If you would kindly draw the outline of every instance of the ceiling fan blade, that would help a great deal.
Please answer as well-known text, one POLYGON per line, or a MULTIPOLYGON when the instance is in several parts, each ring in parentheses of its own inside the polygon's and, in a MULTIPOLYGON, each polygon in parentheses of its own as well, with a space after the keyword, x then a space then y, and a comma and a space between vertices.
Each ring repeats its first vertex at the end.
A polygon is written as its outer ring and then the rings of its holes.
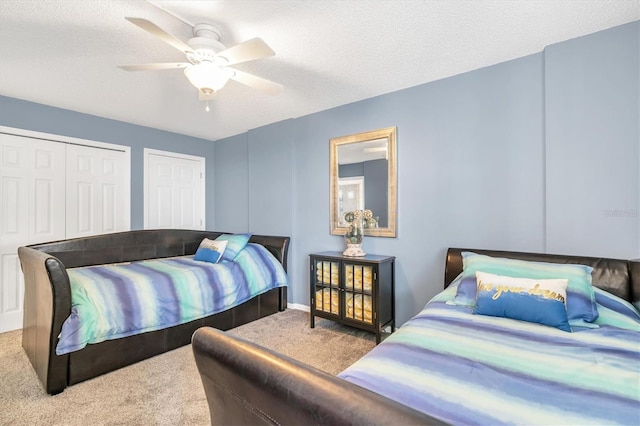
POLYGON ((283 86, 279 84, 263 78, 247 73, 233 69, 234 74, 230 77, 231 79, 248 86, 263 92, 271 95, 275 95, 279 94, 283 90, 283 86))
POLYGON ((254 38, 218 53, 216 57, 223 58, 227 61, 226 65, 231 65, 258 59, 260 59, 275 55, 275 53, 261 38, 254 38))
POLYGON ((147 71, 160 70, 181 69, 186 68, 190 63, 152 63, 150 64, 122 65, 117 66, 126 71, 147 71))
POLYGON ((159 27, 155 24, 147 20, 140 18, 125 17, 125 19, 148 32, 158 37, 168 44, 186 54, 188 53, 192 53, 193 49, 183 42, 174 36, 168 33, 159 27))

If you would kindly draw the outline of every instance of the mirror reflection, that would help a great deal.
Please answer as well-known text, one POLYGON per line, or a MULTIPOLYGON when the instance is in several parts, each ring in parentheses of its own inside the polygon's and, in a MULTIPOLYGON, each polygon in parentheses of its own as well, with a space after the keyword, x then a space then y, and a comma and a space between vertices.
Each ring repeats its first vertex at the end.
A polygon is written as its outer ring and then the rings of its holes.
POLYGON ((364 230, 366 235, 395 237, 396 177, 395 152, 395 127, 331 139, 331 234, 343 235, 348 225, 344 213, 360 210, 370 210, 372 218, 366 221, 364 230))
POLYGON ((338 179, 339 183, 338 206, 338 211, 340 226, 347 226, 343 214, 349 211, 370 209, 374 220, 370 222, 369 227, 388 227, 388 142, 386 138, 375 140, 343 145, 338 148, 338 179))

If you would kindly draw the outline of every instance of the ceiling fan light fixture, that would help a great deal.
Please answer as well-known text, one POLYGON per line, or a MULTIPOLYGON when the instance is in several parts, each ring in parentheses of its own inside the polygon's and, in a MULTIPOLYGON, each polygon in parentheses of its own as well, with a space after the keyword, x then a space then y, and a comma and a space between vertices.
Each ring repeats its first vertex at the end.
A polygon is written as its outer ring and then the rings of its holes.
POLYGON ((209 95, 223 88, 229 79, 229 75, 224 70, 214 63, 202 62, 186 67, 184 72, 190 83, 203 93, 209 95))
POLYGON ((185 42, 165 31, 152 22, 145 19, 127 17, 126 19, 135 25, 160 39, 186 55, 189 63, 160 63, 118 66, 127 71, 166 70, 178 68, 184 68, 184 73, 190 83, 198 89, 200 100, 211 100, 216 92, 223 88, 229 79, 271 95, 278 95, 284 86, 249 73, 230 68, 227 66, 265 58, 275 55, 274 51, 261 39, 257 37, 238 44, 230 48, 226 48, 220 41, 220 29, 213 25, 204 23, 193 25, 194 37, 185 42))

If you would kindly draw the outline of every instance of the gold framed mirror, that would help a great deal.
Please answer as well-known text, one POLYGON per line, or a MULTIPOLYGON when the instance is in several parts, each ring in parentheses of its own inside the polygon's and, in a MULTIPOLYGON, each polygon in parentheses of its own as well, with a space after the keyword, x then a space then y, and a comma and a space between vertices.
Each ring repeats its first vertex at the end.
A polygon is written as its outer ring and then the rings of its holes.
POLYGON ((372 212, 373 220, 363 229, 366 236, 396 237, 397 181, 396 146, 396 126, 330 139, 330 213, 331 235, 344 235, 347 229, 347 224, 344 218, 346 212, 357 210, 368 210, 372 212))

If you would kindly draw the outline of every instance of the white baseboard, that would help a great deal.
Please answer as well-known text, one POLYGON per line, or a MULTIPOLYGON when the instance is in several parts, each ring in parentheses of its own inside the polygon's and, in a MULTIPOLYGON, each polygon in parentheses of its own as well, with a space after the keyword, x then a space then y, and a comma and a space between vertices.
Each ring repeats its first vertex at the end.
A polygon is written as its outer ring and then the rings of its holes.
POLYGON ((293 303, 288 303, 287 306, 287 308, 291 309, 302 310, 300 311, 310 312, 310 306, 301 304, 293 303))

